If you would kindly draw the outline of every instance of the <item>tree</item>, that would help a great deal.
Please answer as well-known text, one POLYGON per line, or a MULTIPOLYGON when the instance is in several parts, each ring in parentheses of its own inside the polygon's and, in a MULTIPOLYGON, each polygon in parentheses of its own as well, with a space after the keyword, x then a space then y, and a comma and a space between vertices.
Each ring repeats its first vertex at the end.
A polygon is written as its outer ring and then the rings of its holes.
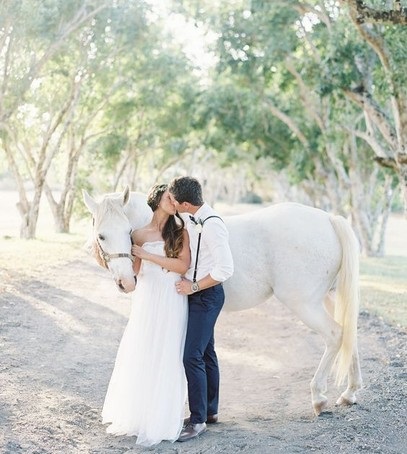
POLYGON ((101 122, 105 127, 106 133, 100 136, 90 151, 92 156, 97 157, 104 180, 106 190, 114 191, 120 186, 128 185, 135 190, 144 190, 155 182, 157 178, 164 178, 165 172, 191 153, 196 141, 194 135, 192 126, 199 87, 197 78, 193 73, 193 67, 183 53, 181 48, 171 41, 171 37, 161 32, 164 28, 159 19, 149 25, 150 36, 134 51, 129 50, 127 57, 122 63, 122 71, 127 74, 126 83, 121 86, 105 110, 101 122), (114 131, 110 131, 107 125, 114 125, 114 131), (135 58, 141 54, 143 58, 135 58))
MULTIPOLYGON (((24 18, 23 13, 30 2, 23 3, 19 9, 10 6, 9 16, 17 15, 22 25, 43 30, 30 41, 30 33, 22 31, 14 45, 20 48, 21 66, 26 65, 30 48, 55 48, 36 70, 34 82, 26 86, 23 96, 15 100, 16 106, 4 122, 3 146, 19 187, 22 224, 21 237, 34 238, 41 195, 45 192, 53 214, 57 231, 67 233, 72 214, 80 159, 94 170, 101 167, 103 175, 111 174, 105 189, 114 190, 126 177, 131 179, 123 184, 133 183, 136 178, 132 170, 138 167, 145 153, 160 154, 161 171, 188 149, 182 138, 189 128, 189 109, 193 109, 194 79, 181 50, 165 43, 171 42, 158 24, 148 18, 145 5, 139 1, 111 1, 81 22, 75 34, 64 33, 60 40, 52 26, 58 21, 71 20, 65 4, 56 0, 48 5, 46 13, 52 18, 51 28, 44 30, 43 18, 36 16, 24 18), (33 200, 29 202, 24 182, 28 179, 33 182, 34 192, 33 200), (51 174, 58 174, 58 194, 50 189, 57 183, 51 174), (59 47, 55 46, 54 39, 58 39, 59 47)), ((9 79, 17 84, 18 80, 11 67, 5 72, 14 75, 9 79)), ((12 93, 6 92, 5 103, 12 93)), ((79 13, 72 16, 77 20, 79 13)))
POLYGON ((406 24, 407 8, 402 8, 399 1, 394 2, 395 9, 390 11, 380 11, 367 7, 362 1, 346 1, 342 3, 348 4, 350 17, 363 42, 373 50, 377 62, 374 69, 374 88, 372 82, 372 71, 366 56, 368 52, 358 54, 354 56, 358 74, 356 82, 343 88, 345 94, 363 110, 366 120, 366 130, 357 134, 370 145, 376 156, 376 161, 381 165, 390 167, 397 171, 404 194, 405 208, 407 214, 407 85, 405 44, 407 37, 407 29, 398 24, 406 24), (379 25, 385 23, 391 25, 379 25))
MULTIPOLYGON (((58 202, 47 184, 45 191, 55 219, 57 231, 68 232, 75 198, 78 194, 77 179, 79 160, 83 158, 99 137, 108 134, 113 134, 117 127, 116 123, 105 124, 103 120, 105 112, 118 96, 124 93, 127 86, 128 75, 124 68, 128 61, 137 61, 137 53, 150 38, 143 4, 139 2, 123 2, 107 9, 83 29, 78 40, 69 41, 69 57, 64 54, 60 57, 64 62, 64 78, 61 82, 61 88, 68 85, 71 73, 79 87, 79 101, 74 112, 72 124, 62 144, 60 158, 57 162, 60 166, 63 161, 63 168, 60 181, 63 181, 58 202)), ((60 67, 62 62, 56 61, 56 66, 60 67)), ((93 172, 96 164, 92 162, 93 172)))
POLYGON ((0 82, 0 140, 11 171, 15 178, 19 193, 18 207, 22 218, 20 236, 26 238, 34 238, 42 192, 50 165, 59 148, 60 141, 68 128, 77 91, 73 89, 59 110, 52 108, 46 119, 41 137, 36 140, 37 148, 33 153, 30 142, 18 139, 24 127, 15 127, 22 116, 25 121, 30 114, 26 108, 26 101, 41 79, 45 67, 64 47, 68 38, 90 21, 108 5, 104 2, 93 6, 91 2, 83 2, 78 8, 76 2, 54 0, 34 9, 32 1, 26 0, 21 2, 4 1, 1 5, 0 52, 1 57, 0 62, 2 78, 0 82), (34 183, 34 195, 30 202, 23 180, 28 174, 34 183), (16 151, 20 151, 21 159, 16 155, 16 151), (59 137, 52 140, 57 132, 59 137))
MULTIPOLYGON (((230 101, 218 94, 221 106, 212 116, 219 128, 227 129, 229 137, 239 143, 246 143, 253 153, 271 158, 276 168, 284 169, 292 183, 303 186, 313 198, 314 204, 324 204, 324 208, 345 214, 361 210, 372 224, 370 229, 358 228, 367 254, 379 254, 373 230, 383 231, 379 218, 385 223, 386 217, 377 215, 376 197, 371 199, 371 186, 358 184, 358 178, 365 174, 365 160, 369 158, 368 146, 360 146, 364 130, 359 111, 342 98, 357 73, 356 60, 363 46, 355 33, 350 33, 345 17, 336 5, 324 2, 301 2, 267 3, 254 0, 248 8, 245 2, 221 5, 211 18, 210 24, 218 33, 219 77, 231 80, 236 93, 230 101), (349 142, 357 143, 361 151, 350 155, 349 142), (241 104, 242 93, 251 93, 252 102, 241 104), (328 194, 330 206, 326 206, 327 199, 316 195, 321 189, 328 194), (285 125, 285 133, 277 126, 279 121, 285 125), (356 203, 364 193, 364 203, 356 203), (258 132, 265 123, 264 134, 258 132), (251 120, 256 126, 249 130, 251 120), (241 118, 231 122, 233 116, 241 118), (341 115, 344 108, 347 116, 341 115)), ((373 172, 377 182, 382 181, 382 172, 373 172)), ((201 19, 207 13, 200 3, 201 19)), ((383 210, 389 210, 388 203, 382 205, 383 210)))

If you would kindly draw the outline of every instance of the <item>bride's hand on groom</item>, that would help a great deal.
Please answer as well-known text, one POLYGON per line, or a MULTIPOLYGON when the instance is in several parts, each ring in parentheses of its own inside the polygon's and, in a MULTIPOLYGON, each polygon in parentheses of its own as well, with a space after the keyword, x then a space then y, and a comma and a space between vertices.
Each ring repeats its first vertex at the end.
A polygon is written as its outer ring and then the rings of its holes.
POLYGON ((182 279, 176 282, 175 285, 177 293, 183 295, 189 295, 193 293, 191 290, 191 286, 192 282, 184 278, 182 278, 182 279))

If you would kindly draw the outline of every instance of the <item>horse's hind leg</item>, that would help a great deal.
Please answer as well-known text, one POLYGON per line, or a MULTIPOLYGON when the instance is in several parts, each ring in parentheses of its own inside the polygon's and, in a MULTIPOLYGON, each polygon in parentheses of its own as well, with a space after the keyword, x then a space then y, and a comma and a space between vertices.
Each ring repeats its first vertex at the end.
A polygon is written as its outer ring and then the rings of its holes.
MULTIPOLYGON (((352 363, 348 375, 347 389, 343 392, 337 401, 335 405, 352 405, 356 403, 356 392, 362 388, 362 379, 360 366, 358 350, 356 344, 354 353, 352 359, 352 363)), ((335 301, 333 294, 328 294, 325 299, 324 303, 327 310, 333 318, 335 301)))
POLYGON ((356 392, 362 388, 363 381, 362 380, 358 351, 356 345, 355 351, 352 358, 352 363, 348 375, 348 381, 346 390, 342 393, 338 400, 337 399, 336 405, 352 405, 356 403, 356 392))
POLYGON ((320 301, 311 304, 300 306, 294 309, 300 318, 308 327, 321 334, 325 342, 326 346, 325 350, 318 367, 310 384, 313 409, 317 416, 327 408, 327 398, 325 395, 327 388, 327 379, 333 365, 336 356, 339 350, 341 342, 341 328, 329 314, 320 301))

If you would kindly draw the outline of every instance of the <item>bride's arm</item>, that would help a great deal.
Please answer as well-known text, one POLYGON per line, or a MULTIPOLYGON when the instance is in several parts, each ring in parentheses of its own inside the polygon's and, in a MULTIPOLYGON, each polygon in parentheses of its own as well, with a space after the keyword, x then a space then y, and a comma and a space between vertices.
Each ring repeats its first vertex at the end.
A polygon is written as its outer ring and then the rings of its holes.
POLYGON ((140 259, 144 260, 148 260, 158 265, 167 270, 175 272, 181 275, 185 274, 188 269, 190 265, 190 257, 189 238, 186 229, 184 229, 183 236, 183 247, 181 252, 177 258, 172 258, 154 254, 148 252, 144 249, 136 244, 132 246, 132 254, 140 259))
MULTIPOLYGON (((133 251, 133 248, 131 252, 134 258, 133 265, 132 263, 133 270, 136 276, 139 273, 141 265, 141 258, 136 256, 133 251)), ((141 234, 140 230, 136 230, 134 231, 133 231, 131 236, 133 245, 132 249, 136 243, 140 244, 142 235, 141 234)))

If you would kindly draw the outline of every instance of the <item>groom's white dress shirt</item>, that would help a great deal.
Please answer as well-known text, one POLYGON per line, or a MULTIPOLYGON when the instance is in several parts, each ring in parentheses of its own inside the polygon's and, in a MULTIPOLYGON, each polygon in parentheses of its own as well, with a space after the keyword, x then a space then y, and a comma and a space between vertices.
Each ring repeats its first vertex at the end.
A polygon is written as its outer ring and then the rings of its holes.
POLYGON ((193 216, 198 225, 192 221, 187 213, 183 213, 183 217, 189 235, 191 255, 191 265, 184 277, 192 281, 193 279, 195 265, 199 231, 202 230, 199 252, 197 273, 196 280, 198 281, 209 274, 216 281, 223 282, 229 278, 233 273, 233 260, 229 245, 229 235, 226 227, 223 221, 217 217, 208 219, 201 229, 199 221, 203 221, 210 216, 219 216, 207 203, 204 203, 193 216))

